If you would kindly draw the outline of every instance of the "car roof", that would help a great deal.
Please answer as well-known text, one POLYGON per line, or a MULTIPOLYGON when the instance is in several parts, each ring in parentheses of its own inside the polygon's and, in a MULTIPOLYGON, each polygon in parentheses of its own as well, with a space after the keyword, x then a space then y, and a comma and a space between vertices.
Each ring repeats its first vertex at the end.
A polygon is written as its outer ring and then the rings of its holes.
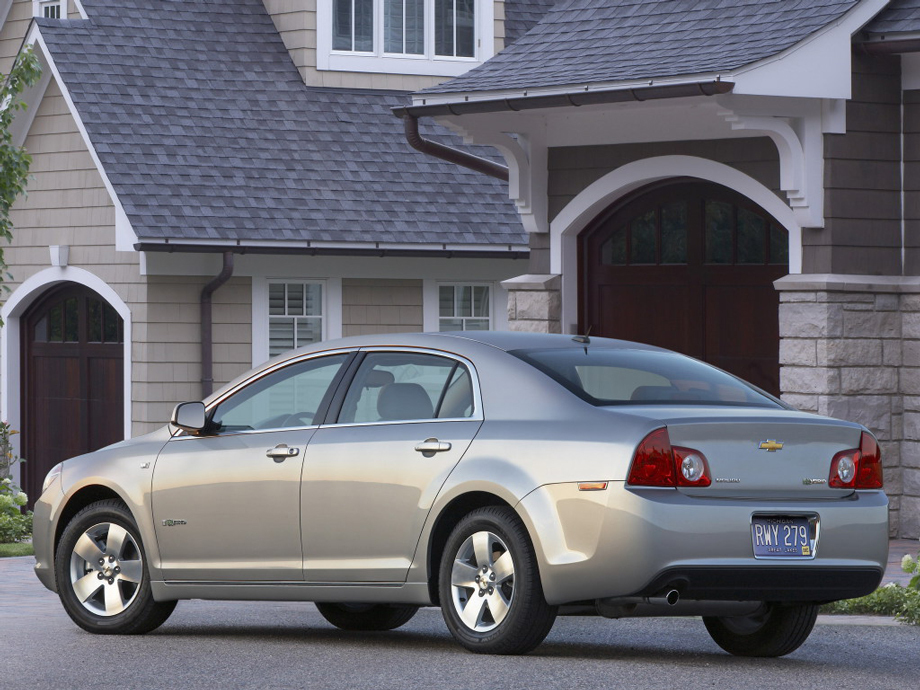
POLYGON ((505 331, 457 331, 436 334, 436 335, 468 340, 485 344, 507 351, 522 349, 535 349, 580 348, 586 345, 614 349, 634 349, 656 351, 664 351, 660 348, 629 341, 597 337, 588 337, 586 342, 583 336, 572 335, 505 331))

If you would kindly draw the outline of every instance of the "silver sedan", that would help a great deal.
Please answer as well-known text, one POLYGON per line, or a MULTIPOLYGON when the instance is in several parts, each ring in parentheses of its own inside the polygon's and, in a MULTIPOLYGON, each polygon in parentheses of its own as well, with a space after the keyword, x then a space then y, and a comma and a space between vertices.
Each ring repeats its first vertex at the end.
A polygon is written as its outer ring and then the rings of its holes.
POLYGON ((168 427, 65 462, 50 471, 35 511, 36 572, 78 626, 95 633, 143 633, 163 624, 180 599, 313 600, 330 623, 347 630, 389 630, 408 622, 420 606, 438 606, 458 643, 475 652, 506 654, 529 652, 545 638, 558 614, 629 616, 701 616, 715 643, 734 655, 779 656, 795 650, 810 635, 820 603, 867 594, 879 585, 887 557, 887 509, 878 444, 870 432, 857 424, 801 413, 733 376, 682 355, 634 343, 578 336, 468 332, 365 337, 326 342, 281 356, 232 382, 203 402, 181 403, 168 427))

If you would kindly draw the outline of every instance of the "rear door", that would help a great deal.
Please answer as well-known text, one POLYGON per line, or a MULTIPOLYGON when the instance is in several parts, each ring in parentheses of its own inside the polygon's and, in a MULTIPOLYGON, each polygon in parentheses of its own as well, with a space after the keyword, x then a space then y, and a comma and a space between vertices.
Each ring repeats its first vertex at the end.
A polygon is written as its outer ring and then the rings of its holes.
POLYGON ((311 441, 304 466, 302 502, 305 579, 310 582, 404 582, 425 520, 439 489, 470 444, 482 422, 477 383, 471 363, 448 355, 414 350, 368 351, 344 396, 334 423, 319 429, 311 441))

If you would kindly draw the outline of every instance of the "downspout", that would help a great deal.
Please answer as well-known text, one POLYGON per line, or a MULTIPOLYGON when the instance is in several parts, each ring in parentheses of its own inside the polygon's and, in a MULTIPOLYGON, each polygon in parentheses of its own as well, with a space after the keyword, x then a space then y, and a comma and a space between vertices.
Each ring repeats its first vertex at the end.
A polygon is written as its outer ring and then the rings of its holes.
POLYGON ((202 398, 209 396, 213 390, 213 345, 212 322, 212 294, 232 277, 234 266, 233 251, 224 251, 223 256, 223 267, 220 273, 203 287, 200 298, 201 339, 201 376, 202 398))
POLYGON ((473 170, 496 178, 506 182, 509 180, 509 172, 507 167, 495 163, 486 159, 424 138, 420 135, 417 117, 405 112, 403 116, 406 140, 412 147, 421 152, 446 161, 466 167, 473 170))

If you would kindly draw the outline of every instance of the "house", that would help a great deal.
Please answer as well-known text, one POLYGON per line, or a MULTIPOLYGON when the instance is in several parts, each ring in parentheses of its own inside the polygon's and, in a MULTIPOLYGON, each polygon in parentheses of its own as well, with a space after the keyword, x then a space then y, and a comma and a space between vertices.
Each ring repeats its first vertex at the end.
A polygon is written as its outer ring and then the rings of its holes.
MULTIPOLYGON (((527 271, 503 283, 510 293, 510 327, 621 337, 659 344, 694 355, 747 378, 799 408, 862 422, 879 437, 883 452, 892 536, 920 537, 920 2, 913 0, 824 0, 815 3, 772 0, 617 0, 560 0, 519 40, 478 67, 449 81, 417 91, 400 116, 444 123, 471 141, 498 147, 510 170, 510 192, 520 211, 531 249, 527 271)), ((778 453, 763 462, 783 462, 778 453)))
MULTIPOLYGON (((33 156, 28 194, 13 207, 14 241, 5 253, 10 269, 0 345, 1 416, 22 431, 20 453, 28 460, 22 482, 29 494, 37 497, 44 475, 57 461, 163 425, 177 401, 196 399, 278 352, 314 341, 371 332, 507 327, 507 295, 500 282, 520 274, 530 247, 505 186, 493 179, 412 151, 390 109, 407 101, 405 93, 434 85, 483 62, 536 20, 524 4, 475 0, 435 14, 433 0, 411 3, 422 14, 384 15, 390 0, 0 0, 0 73, 7 73, 24 42, 34 48, 44 68, 42 82, 24 95, 30 107, 16 119, 14 136, 33 156)), ((421 135, 461 147, 459 137, 426 122, 421 135)))

